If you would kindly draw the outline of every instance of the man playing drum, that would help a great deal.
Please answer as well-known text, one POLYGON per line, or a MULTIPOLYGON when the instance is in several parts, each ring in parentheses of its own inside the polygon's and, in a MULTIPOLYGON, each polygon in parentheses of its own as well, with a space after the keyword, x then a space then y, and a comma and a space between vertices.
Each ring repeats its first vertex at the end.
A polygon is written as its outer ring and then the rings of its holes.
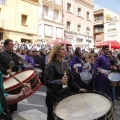
POLYGON ((94 73, 97 74, 95 81, 95 87, 97 91, 101 91, 109 96, 113 102, 113 97, 112 88, 109 84, 108 75, 106 75, 110 72, 111 68, 108 56, 107 55, 109 52, 109 46, 103 46, 102 48, 103 54, 100 55, 96 60, 93 67, 94 69, 94 73), (95 73, 96 72, 98 73, 95 73))
MULTIPOLYGON (((4 80, 5 79, 8 77, 9 77, 8 71, 11 72, 15 72, 13 73, 18 72, 19 64, 18 58, 17 58, 16 54, 12 52, 13 50, 14 45, 12 40, 11 39, 7 39, 4 41, 4 45, 5 49, 4 51, 0 53, 0 71, 2 72, 4 80), (14 64, 13 69, 12 67, 10 71, 10 66, 9 66, 11 61, 14 61, 14 64)), ((9 106, 10 110, 11 113, 17 110, 17 104, 14 104, 9 106)))

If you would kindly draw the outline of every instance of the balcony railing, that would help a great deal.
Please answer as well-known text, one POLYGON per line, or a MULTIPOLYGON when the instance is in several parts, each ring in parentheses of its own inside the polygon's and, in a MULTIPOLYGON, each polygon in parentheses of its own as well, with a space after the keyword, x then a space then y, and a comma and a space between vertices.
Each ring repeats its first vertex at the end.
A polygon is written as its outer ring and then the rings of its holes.
POLYGON ((96 28, 95 27, 94 32, 103 32, 104 29, 102 28, 96 28))
POLYGON ((40 18, 46 19, 49 20, 60 23, 62 23, 62 19, 59 19, 52 16, 48 16, 48 15, 43 14, 39 16, 41 17, 40 18))
MULTIPOLYGON (((46 0, 48 1, 53 3, 54 4, 58 4, 56 5, 62 6, 62 0, 46 0)), ((43 1, 44 1, 45 0, 43 0, 43 1)))
POLYGON ((54 1, 54 5, 55 4, 62 6, 62 0, 53 0, 54 1))

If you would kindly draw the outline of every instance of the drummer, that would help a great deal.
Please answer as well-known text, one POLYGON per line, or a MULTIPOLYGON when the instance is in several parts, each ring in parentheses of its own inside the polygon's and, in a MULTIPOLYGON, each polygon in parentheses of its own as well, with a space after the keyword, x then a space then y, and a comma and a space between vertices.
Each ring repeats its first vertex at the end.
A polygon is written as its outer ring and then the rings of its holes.
MULTIPOLYGON (((7 102, 9 104, 12 102, 16 101, 20 101, 18 100, 24 98, 27 96, 31 93, 31 88, 30 84, 28 84, 24 83, 24 86, 26 86, 22 88, 20 93, 15 95, 5 93, 3 85, 3 79, 1 71, 0 73, 0 87, 7 102)), ((5 114, 3 116, 3 107, 0 99, 0 120, 2 119, 7 120, 5 117, 6 117, 5 114)), ((2 98, 1 95, 0 98, 2 98)))
POLYGON ((53 107, 57 101, 69 94, 70 94, 71 90, 72 92, 75 91, 80 91, 84 92, 87 90, 82 88, 76 84, 75 83, 73 80, 72 75, 71 77, 70 70, 67 74, 67 76, 63 74, 62 67, 62 61, 64 58, 66 53, 66 49, 65 49, 64 45, 60 44, 56 44, 53 48, 50 53, 49 60, 49 61, 48 65, 46 65, 43 78, 44 78, 44 82, 47 87, 46 103, 48 110, 47 116, 47 120, 54 120, 53 113, 53 107), (67 87, 65 88, 63 88, 63 84, 64 85, 67 84, 67 87))
MULTIPOLYGON (((9 76, 8 71, 11 72, 15 73, 18 72, 19 68, 19 62, 17 56, 16 57, 15 53, 11 52, 13 51, 14 43, 13 45, 13 40, 9 39, 7 39, 4 41, 4 45, 5 49, 4 51, 0 53, 0 71, 2 72, 4 79, 8 78, 9 76), (12 67, 10 71, 10 66, 9 65, 11 61, 14 61, 14 64, 13 69, 12 67)), ((9 106, 10 110, 11 113, 15 111, 17 111, 17 103, 9 106)))
POLYGON ((109 46, 103 46, 102 49, 103 54, 100 55, 96 60, 93 67, 95 73, 96 71, 97 73, 95 80, 95 87, 97 91, 101 91, 109 96, 113 102, 113 95, 112 88, 109 84, 108 76, 107 75, 107 71, 108 73, 111 69, 110 62, 108 56, 107 56, 109 52, 109 46))

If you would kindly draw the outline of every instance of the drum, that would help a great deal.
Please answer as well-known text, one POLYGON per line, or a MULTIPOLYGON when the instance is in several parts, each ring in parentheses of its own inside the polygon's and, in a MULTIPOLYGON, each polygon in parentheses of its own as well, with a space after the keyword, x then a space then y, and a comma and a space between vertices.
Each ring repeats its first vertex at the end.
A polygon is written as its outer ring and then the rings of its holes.
POLYGON ((106 95, 102 93, 99 93, 94 91, 93 93, 80 93, 74 94, 70 96, 68 96, 56 104, 54 108, 54 116, 55 120, 114 120, 113 111, 113 106, 111 101, 109 97, 106 95))
POLYGON ((42 70, 38 68, 34 68, 39 77, 43 76, 42 75, 43 70, 42 70))
POLYGON ((120 74, 118 73, 112 73, 108 74, 108 77, 110 85, 116 87, 120 86, 120 74))
POLYGON ((80 74, 81 80, 87 84, 89 84, 91 82, 92 76, 89 72, 80 72, 80 74))
MULTIPOLYGON (((34 70, 25 70, 27 71, 23 71, 17 74, 15 74, 16 79, 17 78, 24 83, 30 83, 31 84, 31 88, 33 91, 34 92, 40 87, 41 83, 41 82, 36 73, 34 70)), ((22 87, 21 84, 12 77, 9 78, 4 80, 4 83, 3 83, 5 91, 10 94, 16 94, 20 93, 22 87)), ((32 93, 27 96, 27 97, 31 95, 32 93)), ((23 99, 25 99, 24 97, 23 99)))

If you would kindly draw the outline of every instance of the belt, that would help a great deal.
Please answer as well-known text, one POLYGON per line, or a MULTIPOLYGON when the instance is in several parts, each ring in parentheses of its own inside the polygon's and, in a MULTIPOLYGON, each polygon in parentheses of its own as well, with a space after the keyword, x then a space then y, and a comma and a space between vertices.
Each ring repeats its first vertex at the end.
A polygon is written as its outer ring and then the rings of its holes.
POLYGON ((97 71, 101 73, 104 72, 107 74, 108 74, 112 71, 108 70, 107 70, 99 68, 100 70, 97 71))

